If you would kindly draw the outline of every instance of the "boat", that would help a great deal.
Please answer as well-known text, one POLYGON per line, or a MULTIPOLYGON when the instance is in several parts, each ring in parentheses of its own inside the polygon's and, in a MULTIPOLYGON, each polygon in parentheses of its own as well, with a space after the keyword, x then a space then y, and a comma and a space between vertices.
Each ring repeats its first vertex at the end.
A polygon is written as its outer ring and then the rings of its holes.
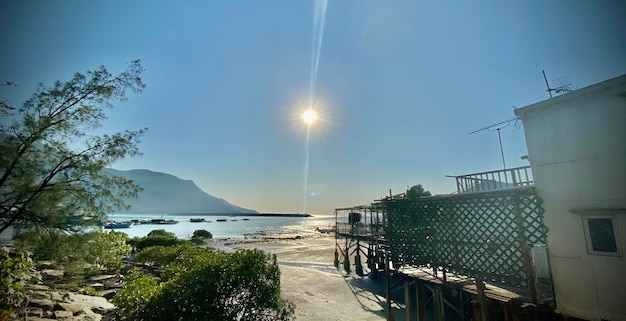
POLYGON ((121 222, 109 221, 111 222, 107 222, 104 224, 104 228, 108 229, 112 229, 129 228, 133 226, 135 224, 131 221, 125 221, 121 222))
POLYGON ((226 219, 218 219, 215 221, 220 222, 225 222, 228 220, 226 219))
POLYGON ((152 219, 150 220, 150 224, 178 224, 179 222, 180 221, 172 220, 167 220, 160 218, 162 219, 152 219))
POLYGON ((189 221, 192 222, 203 222, 206 220, 203 218, 190 218, 189 221))
POLYGON ((248 218, 243 218, 244 222, 245 221, 251 220, 248 218))

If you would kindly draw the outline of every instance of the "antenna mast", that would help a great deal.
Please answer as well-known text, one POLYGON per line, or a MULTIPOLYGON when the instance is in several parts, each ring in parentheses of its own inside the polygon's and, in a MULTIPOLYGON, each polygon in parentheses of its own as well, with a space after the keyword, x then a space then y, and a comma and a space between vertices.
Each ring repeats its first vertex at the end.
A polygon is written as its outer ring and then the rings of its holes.
POLYGON ((492 131, 496 130, 498 134, 500 150, 503 164, 503 167, 506 171, 506 166, 504 154, 503 149, 502 141, 501 137, 500 130, 509 126, 512 121, 518 122, 516 121, 520 118, 515 117, 515 118, 510 119, 489 125, 479 129, 473 131, 468 134, 474 134, 483 131, 487 130, 488 131, 492 131))
POLYGON ((551 93, 555 92, 556 94, 560 94, 570 92, 574 90, 571 83, 567 82, 563 82, 559 83, 557 87, 553 88, 551 88, 547 79, 546 75, 545 70, 542 70, 542 72, 547 89, 548 94, 549 92, 550 98, 553 98, 553 94, 551 93))

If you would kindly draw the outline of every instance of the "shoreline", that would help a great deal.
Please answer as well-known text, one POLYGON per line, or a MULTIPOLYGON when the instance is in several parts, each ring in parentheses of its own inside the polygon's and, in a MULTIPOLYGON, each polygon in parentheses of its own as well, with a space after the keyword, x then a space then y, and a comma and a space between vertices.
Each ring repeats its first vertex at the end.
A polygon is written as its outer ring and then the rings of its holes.
POLYGON ((381 321, 385 319, 384 282, 371 280, 348 274, 341 270, 337 270, 333 264, 335 245, 335 239, 334 234, 328 234, 306 229, 295 229, 278 232, 262 232, 245 235, 243 239, 217 239, 209 241, 207 245, 219 250, 230 252, 248 249, 259 249, 269 254, 276 255, 281 275, 281 296, 295 304, 295 320, 303 321, 350 320, 381 321))

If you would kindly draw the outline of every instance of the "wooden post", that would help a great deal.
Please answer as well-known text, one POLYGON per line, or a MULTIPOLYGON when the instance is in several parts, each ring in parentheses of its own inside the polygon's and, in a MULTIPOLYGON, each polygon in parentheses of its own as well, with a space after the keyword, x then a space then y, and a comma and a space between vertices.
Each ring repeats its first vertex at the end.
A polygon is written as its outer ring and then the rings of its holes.
POLYGON ((477 278, 476 281, 477 293, 478 297, 479 309, 479 315, 474 317, 476 317, 478 321, 488 321, 487 300, 485 293, 485 285, 482 279, 477 278))
POLYGON ((407 321, 411 321, 411 309, 412 303, 411 305, 410 290, 410 284, 408 279, 407 277, 404 281, 404 285, 405 303, 405 310, 406 314, 405 319, 407 321))
POLYGON ((385 276, 386 282, 385 286, 386 290, 386 313, 387 321, 392 321, 396 318, 394 318, 391 305, 392 305, 391 300, 391 285, 389 264, 390 262, 389 258, 388 247, 387 246, 384 250, 385 262, 385 276))
POLYGON ((417 279, 416 284, 416 290, 417 312, 417 320, 420 321, 425 321, 426 302, 424 281, 417 279))
POLYGON ((434 311, 435 321, 445 321, 444 308, 444 304, 442 286, 438 285, 434 285, 433 288, 433 299, 434 311))

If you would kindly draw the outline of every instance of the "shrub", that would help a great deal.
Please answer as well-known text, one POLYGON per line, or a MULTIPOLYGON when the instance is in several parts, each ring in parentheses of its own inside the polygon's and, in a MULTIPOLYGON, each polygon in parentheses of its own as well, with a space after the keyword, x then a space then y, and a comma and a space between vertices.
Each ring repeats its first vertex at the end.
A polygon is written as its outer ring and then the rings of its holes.
POLYGON ((200 230, 195 230, 192 237, 193 238, 197 237, 203 239, 212 239, 213 237, 212 233, 203 229, 198 229, 200 230))
POLYGON ((146 248, 155 246, 159 246, 164 247, 173 246, 185 243, 186 241, 177 238, 175 234, 171 232, 167 232, 161 229, 159 230, 154 230, 148 233, 149 234, 145 237, 140 238, 134 242, 134 245, 139 252, 146 248))
POLYGON ((3 293, 0 297, 0 320, 16 320, 18 316, 18 309, 24 305, 27 297, 27 292, 24 286, 32 279, 32 275, 29 273, 29 269, 32 264, 32 262, 29 254, 21 253, 11 253, 8 247, 2 247, 0 257, 0 293, 3 293))
POLYGON ((216 252, 211 249, 188 247, 180 251, 178 256, 166 266, 160 284, 155 278, 139 277, 131 277, 127 284, 114 298, 114 302, 118 307, 118 317, 122 320, 252 320, 291 320, 293 316, 293 304, 280 298, 280 277, 278 265, 275 257, 271 258, 260 250, 249 250, 232 253, 216 252))
POLYGON ((127 243, 127 234, 119 232, 98 230, 93 232, 82 232, 71 234, 59 231, 51 231, 39 232, 30 230, 20 232, 17 237, 18 244, 22 249, 34 252, 32 257, 38 260, 53 260, 62 265, 69 274, 77 274, 84 273, 87 266, 91 266, 95 270, 105 269, 110 271, 119 269, 122 265, 122 259, 130 254, 130 247, 127 243))

